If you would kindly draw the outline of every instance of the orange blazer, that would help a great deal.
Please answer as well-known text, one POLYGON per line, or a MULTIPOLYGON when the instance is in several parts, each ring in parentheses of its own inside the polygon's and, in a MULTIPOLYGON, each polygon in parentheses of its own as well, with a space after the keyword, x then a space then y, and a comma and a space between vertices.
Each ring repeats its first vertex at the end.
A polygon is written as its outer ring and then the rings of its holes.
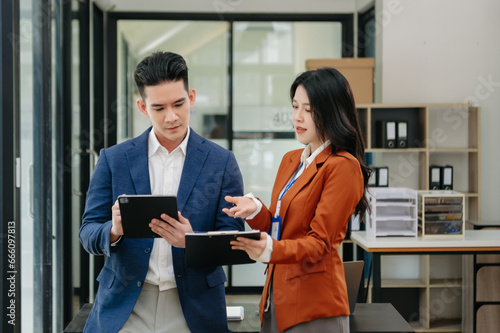
MULTIPOLYGON (((349 315, 349 307, 342 260, 339 255, 338 249, 345 236, 349 219, 363 194, 363 178, 359 163, 352 155, 346 152, 339 152, 337 156, 331 154, 331 145, 319 154, 282 198, 281 209, 282 224, 280 241, 273 240, 273 249, 259 310, 261 322, 266 305, 271 276, 273 280, 273 291, 278 328, 280 332, 297 324, 319 318, 337 316, 349 315)), ((271 218, 275 212, 278 195, 299 166, 302 148, 287 153, 282 159, 273 188, 270 208, 263 206, 257 216, 247 222, 252 228, 270 232, 271 218)))

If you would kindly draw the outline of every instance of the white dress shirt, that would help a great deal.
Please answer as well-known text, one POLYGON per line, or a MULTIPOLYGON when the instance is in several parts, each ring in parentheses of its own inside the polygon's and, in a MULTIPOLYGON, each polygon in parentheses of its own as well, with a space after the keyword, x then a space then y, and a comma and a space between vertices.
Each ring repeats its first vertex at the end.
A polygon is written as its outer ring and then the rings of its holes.
MULTIPOLYGON (((304 171, 324 149, 330 145, 330 140, 327 140, 311 154, 311 147, 309 143, 305 148, 302 153, 300 167, 297 171, 287 183, 287 185, 295 179, 299 178, 304 171)), ((250 258, 260 262, 266 263, 270 261, 272 255, 273 245, 271 236, 267 233, 267 240, 266 247, 262 253, 258 258, 250 258)), ((257 208, 254 213, 247 217, 246 220, 252 219, 259 213, 262 208, 262 203, 254 197, 252 193, 245 195, 251 198, 257 204, 257 208)), ((281 196, 286 187, 286 185, 281 192, 279 196, 281 196)), ((279 208, 276 213, 279 214, 279 208)))
MULTIPOLYGON (((154 132, 154 129, 151 130, 148 140, 148 158, 151 193, 154 195, 177 195, 186 154, 187 144, 190 133, 189 126, 188 128, 187 135, 177 148, 170 153, 160 144, 154 132)), ((159 286, 160 291, 176 288, 176 284, 172 259, 172 250, 171 245, 162 238, 155 238, 150 258, 148 270, 145 281, 148 283, 159 286)))

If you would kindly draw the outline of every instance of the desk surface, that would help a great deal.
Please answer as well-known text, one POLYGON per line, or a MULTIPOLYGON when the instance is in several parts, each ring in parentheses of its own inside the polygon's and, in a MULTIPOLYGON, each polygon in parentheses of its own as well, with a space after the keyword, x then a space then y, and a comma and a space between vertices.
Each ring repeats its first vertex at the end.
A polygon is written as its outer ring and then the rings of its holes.
MULTIPOLYGON (((382 332, 386 333, 395 332, 399 332, 403 333, 410 332, 414 332, 413 328, 409 325, 390 303, 358 303, 353 314, 350 317, 350 333, 375 333, 382 332)), ((235 332, 260 332, 260 322, 257 311, 259 305, 253 301, 251 296, 240 298, 241 302, 237 298, 232 299, 228 295, 228 305, 237 305, 244 306, 245 310, 245 317, 243 321, 232 321, 228 322, 229 329, 235 332)), ((93 304, 85 304, 77 315, 64 331, 66 333, 81 333, 93 304)))
POLYGON ((236 332, 259 332, 261 327, 260 323, 259 312, 258 314, 259 307, 258 305, 261 297, 260 293, 259 295, 226 295, 226 300, 227 306, 244 306, 244 321, 228 321, 228 327, 231 331, 236 332))
POLYGON ((350 317, 350 333, 361 332, 366 333, 370 332, 374 333, 381 332, 387 333, 394 332, 406 333, 407 332, 414 332, 414 330, 404 319, 394 307, 391 303, 357 303, 353 313, 350 317))
POLYGON ((80 333, 82 332, 90 312, 92 308, 93 304, 87 303, 86 302, 77 314, 64 330, 63 332, 66 333, 80 333))
POLYGON ((353 231, 351 234, 351 239, 366 251, 371 252, 472 252, 476 253, 479 252, 500 251, 500 230, 466 230, 464 236, 459 238, 454 237, 446 238, 446 236, 425 238, 419 237, 387 237, 367 238, 366 231, 353 231))
MULTIPOLYGON (((404 319, 394 307, 391 303, 357 303, 354 312, 350 317, 350 333, 371 333, 382 332, 386 333, 395 332, 414 332, 414 330, 404 319)), ((228 321, 228 328, 234 332, 260 332, 260 320, 258 314, 258 303, 260 299, 260 295, 226 295, 227 306, 243 306, 245 310, 245 316, 243 321, 228 321)))

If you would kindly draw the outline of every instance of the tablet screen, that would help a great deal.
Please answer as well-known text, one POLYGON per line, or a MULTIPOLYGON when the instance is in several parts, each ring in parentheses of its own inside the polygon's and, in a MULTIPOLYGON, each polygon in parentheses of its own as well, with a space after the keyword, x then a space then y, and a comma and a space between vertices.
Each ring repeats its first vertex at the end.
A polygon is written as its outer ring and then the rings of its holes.
POLYGON ((124 237, 131 238, 145 238, 162 237, 152 231, 149 224, 154 217, 161 220, 160 216, 164 213, 178 220, 177 205, 177 201, 175 196, 145 195, 120 195, 118 199, 122 221, 124 237))

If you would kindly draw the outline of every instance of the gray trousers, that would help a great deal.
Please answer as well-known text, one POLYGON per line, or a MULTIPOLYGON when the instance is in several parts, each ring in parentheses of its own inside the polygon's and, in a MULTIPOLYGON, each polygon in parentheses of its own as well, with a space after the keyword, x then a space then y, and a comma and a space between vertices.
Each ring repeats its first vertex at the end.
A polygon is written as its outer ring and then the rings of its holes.
POLYGON ((118 333, 190 333, 181 308, 177 289, 171 289, 163 291, 159 290, 158 286, 144 283, 143 287, 136 304, 130 316, 118 333))

